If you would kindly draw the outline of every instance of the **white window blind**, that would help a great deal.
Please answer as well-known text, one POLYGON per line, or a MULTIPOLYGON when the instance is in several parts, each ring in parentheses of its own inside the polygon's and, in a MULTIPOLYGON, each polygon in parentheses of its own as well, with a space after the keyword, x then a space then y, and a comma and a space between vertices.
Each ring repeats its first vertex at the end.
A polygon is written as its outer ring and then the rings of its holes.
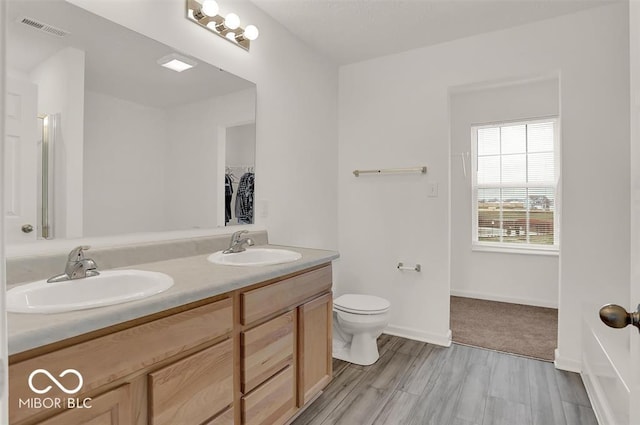
POLYGON ((558 249, 557 185, 559 173, 557 119, 549 119, 515 123, 487 125, 472 127, 473 177, 473 244, 478 245, 546 249, 558 249))

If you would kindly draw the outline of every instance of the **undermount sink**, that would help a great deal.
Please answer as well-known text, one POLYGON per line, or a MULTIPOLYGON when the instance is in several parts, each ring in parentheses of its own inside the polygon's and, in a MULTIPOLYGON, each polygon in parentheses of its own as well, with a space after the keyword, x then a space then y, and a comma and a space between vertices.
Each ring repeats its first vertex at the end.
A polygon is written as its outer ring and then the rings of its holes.
POLYGON ((286 263, 295 261, 303 257, 300 253, 284 249, 262 248, 249 248, 242 252, 236 253, 223 254, 223 251, 219 251, 212 254, 208 257, 208 261, 221 265, 244 266, 262 266, 286 263))
POLYGON ((101 271, 99 275, 80 279, 49 283, 45 280, 38 281, 15 287, 7 291, 7 311, 18 313, 55 313, 86 309, 122 303, 146 298, 164 291, 173 286, 174 281, 171 277, 163 273, 137 270, 112 270, 101 271))

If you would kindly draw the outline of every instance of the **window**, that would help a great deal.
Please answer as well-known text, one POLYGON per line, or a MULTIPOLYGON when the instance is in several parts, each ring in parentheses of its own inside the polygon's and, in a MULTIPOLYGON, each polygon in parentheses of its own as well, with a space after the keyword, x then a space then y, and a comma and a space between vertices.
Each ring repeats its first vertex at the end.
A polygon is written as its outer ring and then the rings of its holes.
POLYGON ((473 177, 473 246, 479 249, 490 247, 546 250, 558 250, 557 186, 559 174, 558 135, 556 118, 515 123, 495 124, 472 127, 473 177))

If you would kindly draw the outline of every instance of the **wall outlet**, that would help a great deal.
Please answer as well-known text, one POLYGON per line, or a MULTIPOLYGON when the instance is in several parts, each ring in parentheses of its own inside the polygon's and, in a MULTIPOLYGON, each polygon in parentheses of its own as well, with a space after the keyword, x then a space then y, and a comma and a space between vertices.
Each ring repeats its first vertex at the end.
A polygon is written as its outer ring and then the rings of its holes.
POLYGON ((427 187, 428 197, 438 197, 438 184, 434 182, 429 182, 427 187))

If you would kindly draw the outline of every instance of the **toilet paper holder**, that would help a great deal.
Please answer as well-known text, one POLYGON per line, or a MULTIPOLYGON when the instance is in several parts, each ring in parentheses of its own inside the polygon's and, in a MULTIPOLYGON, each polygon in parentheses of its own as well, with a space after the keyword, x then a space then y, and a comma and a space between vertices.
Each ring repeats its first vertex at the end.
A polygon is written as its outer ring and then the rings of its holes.
POLYGON ((397 266, 397 269, 400 270, 407 270, 419 272, 421 271, 421 265, 419 264, 414 265, 416 266, 410 266, 404 265, 404 263, 403 262, 399 262, 397 266))

